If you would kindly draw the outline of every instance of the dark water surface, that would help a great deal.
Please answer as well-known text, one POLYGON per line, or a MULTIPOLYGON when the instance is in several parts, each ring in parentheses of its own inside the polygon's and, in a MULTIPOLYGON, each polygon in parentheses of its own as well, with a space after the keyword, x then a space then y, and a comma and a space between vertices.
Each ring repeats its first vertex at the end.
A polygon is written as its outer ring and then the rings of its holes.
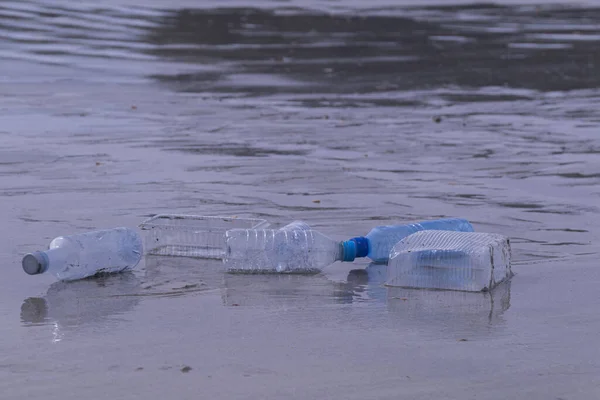
POLYGON ((390 6, 390 2, 307 2, 211 3, 154 1, 138 5, 113 0, 91 3, 0 0, 0 262, 4 268, 0 297, 0 399, 185 399, 208 398, 239 399, 600 399, 599 289, 600 107, 600 9, 592 6, 478 5, 390 6), (219 262, 151 256, 135 273, 65 284, 23 274, 19 261, 25 252, 44 247, 57 235, 120 225, 134 226, 157 212, 262 217, 277 225, 301 218, 335 239, 366 233, 375 225, 442 216, 468 217, 478 231, 498 232, 512 237, 515 279, 487 295, 382 288, 383 269, 365 264, 335 264, 318 276, 224 276, 219 262))

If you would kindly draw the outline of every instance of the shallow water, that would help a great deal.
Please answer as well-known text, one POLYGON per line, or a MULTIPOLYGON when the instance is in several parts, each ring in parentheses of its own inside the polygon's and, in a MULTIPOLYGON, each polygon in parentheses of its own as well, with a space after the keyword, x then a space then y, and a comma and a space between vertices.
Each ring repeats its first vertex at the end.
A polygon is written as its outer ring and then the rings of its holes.
POLYGON ((72 2, 0 1, 0 215, 2 221, 0 261, 5 267, 0 293, 0 398, 60 399, 101 398, 233 398, 590 399, 600 397, 600 352, 594 341, 600 326, 597 264, 600 130, 600 9, 589 6, 575 7, 518 5, 502 6, 399 6, 387 2, 291 2, 225 3, 202 3, 203 9, 189 9, 197 2, 123 2, 112 0, 76 5, 72 2), (301 218, 333 238, 366 233, 375 225, 442 216, 468 217, 478 231, 497 232, 512 238, 515 278, 488 295, 383 288, 381 267, 362 263, 335 264, 317 276, 224 275, 220 262, 149 256, 135 273, 65 284, 23 274, 19 263, 23 253, 46 246, 57 235, 119 225, 134 226, 157 212, 261 217, 276 225, 301 218))

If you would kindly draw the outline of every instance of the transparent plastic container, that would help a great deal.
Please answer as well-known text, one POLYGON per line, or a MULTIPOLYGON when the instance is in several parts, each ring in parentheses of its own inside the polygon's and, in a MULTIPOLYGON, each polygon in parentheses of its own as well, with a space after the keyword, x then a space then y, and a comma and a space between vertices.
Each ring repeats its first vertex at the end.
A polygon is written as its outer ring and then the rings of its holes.
POLYGON ((391 251, 387 270, 386 285, 391 286, 469 291, 489 291, 501 282, 512 278, 510 241, 503 235, 484 233, 440 231, 420 231, 407 237, 395 245, 391 251))
POLYGON ((50 273, 55 275, 57 279, 66 281, 81 279, 101 273, 112 273, 134 268, 140 261, 143 253, 142 240, 138 233, 128 228, 122 227, 111 229, 88 232, 81 234, 66 236, 60 236, 52 240, 47 251, 38 251, 25 255, 22 261, 22 265, 25 272, 31 275, 50 273))
POLYGON ((318 273, 322 269, 336 261, 343 259, 344 249, 342 243, 333 240, 317 231, 309 229, 304 223, 295 229, 289 227, 297 222, 277 230, 271 229, 234 229, 226 232, 227 253, 224 259, 227 271, 231 273, 292 273, 305 274, 318 273))
POLYGON ((281 273, 312 274, 317 273, 327 266, 336 261, 344 261, 344 254, 353 253, 355 248, 354 242, 348 242, 345 248, 343 242, 338 242, 311 228, 308 224, 300 220, 296 220, 278 229, 231 230, 226 233, 226 241, 227 253, 224 259, 227 271, 231 273, 259 274, 270 273, 281 273))
POLYGON ((234 229, 264 229, 270 225, 265 219, 242 218, 219 216, 204 216, 169 214, 159 214, 145 221, 139 226, 143 234, 146 254, 155 255, 176 256, 206 258, 222 258, 225 253, 225 242, 224 235, 227 230, 234 229))

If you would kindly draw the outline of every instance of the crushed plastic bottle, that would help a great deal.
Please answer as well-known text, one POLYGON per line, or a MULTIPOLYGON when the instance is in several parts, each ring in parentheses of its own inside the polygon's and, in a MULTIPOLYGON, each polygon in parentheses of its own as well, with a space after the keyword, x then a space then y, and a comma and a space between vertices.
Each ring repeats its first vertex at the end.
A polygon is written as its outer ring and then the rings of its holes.
POLYGON ((433 289, 445 289, 477 292, 490 290, 500 283, 512 278, 510 240, 506 237, 498 234, 465 232, 435 231, 420 231, 405 238, 393 247, 387 269, 386 285, 393 286, 433 289))
POLYGON ((394 245, 404 238, 418 231, 431 230, 452 231, 473 232, 474 230, 471 224, 467 220, 459 218, 448 218, 444 219, 430 220, 408 224, 380 226, 373 228, 365 237, 356 237, 349 240, 356 242, 356 252, 354 257, 350 253, 346 257, 352 259, 362 257, 369 257, 373 262, 380 263, 388 262, 390 251, 394 245))
POLYGON ((212 258, 221 259, 225 252, 224 234, 228 229, 264 229, 269 225, 267 220, 251 218, 242 218, 227 216, 208 216, 173 214, 160 214, 146 220, 139 226, 144 240, 144 246, 146 254, 151 255, 176 256, 200 258, 212 258))
POLYGON ((22 266, 25 272, 31 275, 50 273, 56 276, 58 280, 67 281, 85 278, 100 273, 112 273, 134 268, 140 261, 143 251, 142 240, 136 232, 127 228, 121 227, 112 229, 95 231, 76 235, 58 237, 52 240, 47 251, 38 251, 25 255, 22 261, 22 266))

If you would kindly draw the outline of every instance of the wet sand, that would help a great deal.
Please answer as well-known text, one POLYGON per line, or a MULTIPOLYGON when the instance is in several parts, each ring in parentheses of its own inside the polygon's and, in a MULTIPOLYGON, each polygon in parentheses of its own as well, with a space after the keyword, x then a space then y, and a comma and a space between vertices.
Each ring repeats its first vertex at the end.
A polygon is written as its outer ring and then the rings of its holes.
POLYGON ((0 261, 5 268, 0 291, 0 398, 59 399, 103 398, 346 399, 594 399, 600 397, 600 351, 593 340, 599 328, 598 211, 600 100, 600 12, 598 8, 512 6, 396 7, 375 3, 367 11, 350 2, 335 4, 326 11, 289 8, 283 3, 261 3, 262 9, 189 9, 189 4, 152 2, 147 8, 111 1, 84 6, 46 2, 0 2, 0 219, 0 261), (335 239, 367 233, 374 225, 445 216, 467 217, 478 231, 502 233, 512 238, 515 278, 488 295, 384 288, 382 268, 365 263, 335 264, 316 276, 244 276, 224 274, 218 261, 148 256, 133 273, 65 284, 46 276, 27 277, 19 263, 24 253, 45 247, 54 236, 114 226, 136 226, 151 215, 164 212, 259 217, 277 226, 300 218, 335 239))

